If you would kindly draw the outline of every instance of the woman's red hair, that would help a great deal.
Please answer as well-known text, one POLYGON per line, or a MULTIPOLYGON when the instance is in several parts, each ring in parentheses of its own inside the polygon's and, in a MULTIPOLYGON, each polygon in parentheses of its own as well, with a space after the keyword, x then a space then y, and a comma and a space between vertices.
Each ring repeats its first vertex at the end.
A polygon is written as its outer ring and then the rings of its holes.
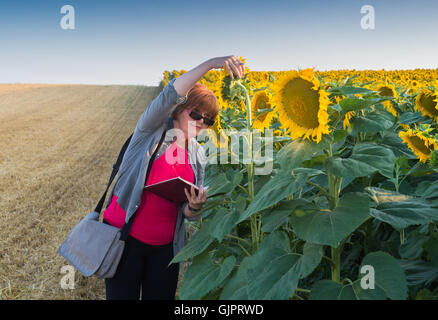
POLYGON ((183 104, 178 105, 174 110, 171 115, 172 119, 175 119, 178 114, 186 109, 193 109, 201 113, 206 113, 212 120, 216 117, 219 112, 219 104, 213 92, 204 85, 200 83, 196 83, 188 92, 187 101, 183 104))

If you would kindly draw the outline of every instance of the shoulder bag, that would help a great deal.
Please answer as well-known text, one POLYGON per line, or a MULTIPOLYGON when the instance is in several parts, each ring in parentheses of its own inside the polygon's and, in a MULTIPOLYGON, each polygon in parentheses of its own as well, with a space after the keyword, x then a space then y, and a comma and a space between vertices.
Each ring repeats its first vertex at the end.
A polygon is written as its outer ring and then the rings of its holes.
MULTIPOLYGON (((116 163, 114 164, 112 173, 107 187, 104 193, 94 211, 88 214, 77 224, 59 248, 58 252, 80 272, 87 277, 94 275, 100 278, 112 278, 116 271, 123 252, 130 228, 134 219, 135 212, 126 224, 120 229, 105 223, 99 221, 100 212, 102 208, 107 192, 114 178, 117 173, 132 136, 127 139, 120 152, 116 163)), ((152 162, 164 138, 166 130, 165 129, 159 143, 150 160, 145 180, 147 181, 152 162)))

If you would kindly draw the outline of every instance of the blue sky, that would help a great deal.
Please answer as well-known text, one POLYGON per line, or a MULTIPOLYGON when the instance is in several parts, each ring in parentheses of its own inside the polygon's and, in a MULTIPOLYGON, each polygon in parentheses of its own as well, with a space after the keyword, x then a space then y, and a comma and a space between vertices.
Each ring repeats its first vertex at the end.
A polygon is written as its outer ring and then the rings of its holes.
POLYGON ((437 54, 438 50, 438 0, 344 0, 318 1, 272 0, 268 1, 250 0, 229 1, 169 0, 165 1, 137 0, 114 1, 68 0, 47 0, 43 1, 1 0, 0 5, 0 83, 61 83, 157 85, 164 70, 181 69, 189 70, 212 57, 231 55, 242 56, 247 59, 247 66, 252 70, 269 70, 274 71, 313 67, 317 70, 360 69, 387 69, 438 68, 437 54), (360 10, 363 5, 372 5, 375 10, 375 30, 363 30, 360 25, 362 17, 360 10), (63 16, 60 11, 63 5, 72 5, 75 10, 75 30, 63 30, 59 24, 63 16))

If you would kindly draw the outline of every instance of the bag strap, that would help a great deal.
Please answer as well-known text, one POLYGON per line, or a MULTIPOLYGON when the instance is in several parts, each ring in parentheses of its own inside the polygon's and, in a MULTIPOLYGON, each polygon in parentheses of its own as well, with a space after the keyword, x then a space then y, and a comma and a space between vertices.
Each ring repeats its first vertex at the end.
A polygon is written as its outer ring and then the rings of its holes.
MULTIPOLYGON (((164 130, 161 137, 159 142, 152 155, 149 161, 147 172, 145 177, 145 181, 143 183, 143 187, 147 182, 147 181, 152 165, 151 165, 154 160, 157 153, 165 137, 166 133, 167 130, 164 130)), ((138 211, 138 209, 130 218, 128 222, 124 224, 124 225, 121 231, 120 240, 122 240, 126 242, 132 224, 135 216, 138 211)))
MULTIPOLYGON (((133 134, 125 141, 125 142, 120 152, 116 162, 113 166, 113 170, 110 177, 107 187, 104 193, 96 207, 94 211, 100 214, 108 190, 112 182, 118 171, 122 161, 125 152, 129 144, 133 134)), ((146 176, 143 185, 146 183, 151 169, 151 161, 153 161, 159 148, 163 141, 167 130, 164 130, 157 147, 154 151, 150 159, 146 176)), ((127 223, 125 223, 122 229, 120 239, 126 241, 130 229, 136 212, 131 216, 131 217, 127 223)))
POLYGON ((131 134, 131 136, 127 139, 122 148, 119 154, 118 158, 116 162, 113 166, 113 170, 110 177, 107 187, 103 195, 97 205, 94 211, 100 214, 108 190, 114 178, 118 171, 122 161, 125 152, 129 144, 133 134, 131 134))

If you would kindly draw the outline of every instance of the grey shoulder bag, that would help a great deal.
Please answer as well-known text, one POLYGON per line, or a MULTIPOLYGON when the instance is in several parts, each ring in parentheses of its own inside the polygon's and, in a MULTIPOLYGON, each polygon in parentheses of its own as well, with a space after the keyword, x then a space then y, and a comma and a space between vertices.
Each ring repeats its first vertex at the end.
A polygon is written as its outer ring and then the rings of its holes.
MULTIPOLYGON (((132 134, 126 141, 120 152, 116 163, 114 164, 112 173, 107 187, 94 211, 90 213, 77 224, 57 251, 80 272, 87 277, 94 275, 100 278, 112 278, 116 271, 124 249, 126 240, 135 215, 135 212, 126 224, 120 229, 105 223, 99 221, 100 212, 102 208, 107 192, 114 178, 117 173, 132 136, 132 134)), ((158 146, 155 150, 150 160, 145 180, 146 182, 150 171, 151 164, 164 138, 166 130, 164 131, 158 146)))

